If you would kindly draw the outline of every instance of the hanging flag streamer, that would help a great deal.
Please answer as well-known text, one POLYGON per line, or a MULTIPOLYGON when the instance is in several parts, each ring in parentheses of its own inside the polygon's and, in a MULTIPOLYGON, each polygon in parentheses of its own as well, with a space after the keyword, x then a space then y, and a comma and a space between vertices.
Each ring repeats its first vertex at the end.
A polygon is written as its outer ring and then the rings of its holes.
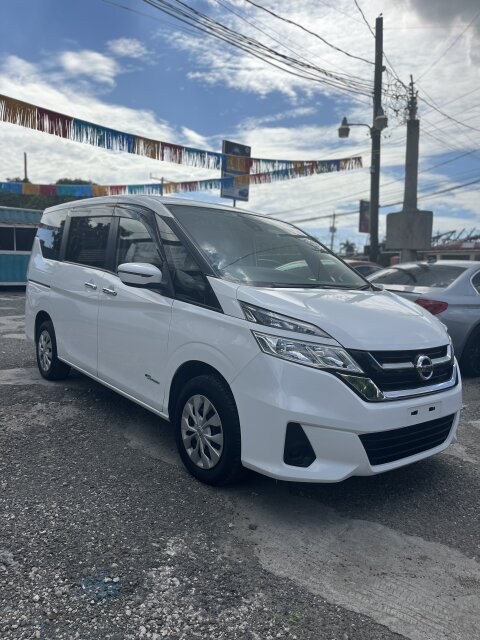
POLYGON ((288 179, 296 176, 291 173, 301 176, 311 175, 361 166, 361 158, 349 158, 337 160, 306 160, 300 161, 253 158, 226 155, 221 153, 173 144, 143 137, 108 128, 20 101, 0 94, 0 121, 48 133, 73 141, 80 142, 115 151, 121 151, 177 164, 214 170, 219 170, 226 166, 235 167, 237 171, 260 175, 271 172, 276 173, 287 172, 284 177, 276 177, 275 179, 288 179))
POLYGON ((362 167, 360 156, 347 159, 330 161, 329 165, 318 168, 313 165, 304 168, 303 172, 285 169, 284 170, 224 178, 214 178, 202 180, 129 185, 83 185, 63 184, 45 185, 16 182, 0 182, 0 193, 5 193, 29 195, 40 195, 76 197, 80 198, 113 195, 135 194, 140 195, 165 195, 184 192, 207 191, 215 189, 220 189, 222 185, 229 188, 268 183, 304 177, 326 172, 340 171, 362 167))

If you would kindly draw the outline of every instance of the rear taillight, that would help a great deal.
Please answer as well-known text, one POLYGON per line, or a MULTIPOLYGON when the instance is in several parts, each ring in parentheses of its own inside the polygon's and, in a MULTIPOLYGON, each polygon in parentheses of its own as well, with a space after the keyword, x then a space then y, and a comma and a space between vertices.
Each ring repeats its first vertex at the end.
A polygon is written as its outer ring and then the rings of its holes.
POLYGON ((438 315, 444 311, 448 308, 448 303, 442 301, 438 301, 429 299, 419 298, 415 302, 419 305, 427 310, 434 315, 438 315))

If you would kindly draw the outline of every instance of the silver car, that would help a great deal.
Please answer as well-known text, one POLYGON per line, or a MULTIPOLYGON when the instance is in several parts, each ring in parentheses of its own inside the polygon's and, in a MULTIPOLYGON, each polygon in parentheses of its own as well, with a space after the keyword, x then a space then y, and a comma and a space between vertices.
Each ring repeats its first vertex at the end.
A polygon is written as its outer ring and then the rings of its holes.
POLYGON ((381 284, 387 289, 422 306, 438 317, 447 327, 452 339, 456 355, 463 372, 468 375, 480 376, 480 261, 440 260, 434 263, 418 262, 393 265, 367 277, 372 283, 381 284))

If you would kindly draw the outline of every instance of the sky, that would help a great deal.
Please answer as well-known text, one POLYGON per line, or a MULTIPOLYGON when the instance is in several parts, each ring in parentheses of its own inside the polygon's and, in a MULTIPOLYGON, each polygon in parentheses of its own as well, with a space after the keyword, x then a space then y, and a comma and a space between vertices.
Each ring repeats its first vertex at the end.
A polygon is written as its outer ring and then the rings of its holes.
MULTIPOLYGON (((326 159, 362 155, 363 169, 250 187, 250 200, 240 206, 296 223, 329 244, 332 212, 349 214, 337 216, 335 250, 347 239, 362 248, 369 236, 358 232, 358 199, 370 197, 370 139, 367 127, 352 127, 348 140, 339 139, 337 130, 343 115, 351 122, 372 124, 372 109, 370 96, 339 92, 327 85, 298 78, 169 18, 142 0, 20 0, 0 3, 0 93, 76 117, 135 134, 179 144, 221 151, 222 138, 250 145, 254 157, 293 159, 326 159)), ((384 235, 386 213, 402 209, 405 150, 404 89, 394 78, 394 73, 407 85, 412 74, 419 92, 420 146, 419 208, 434 210, 434 232, 480 228, 480 183, 434 194, 480 178, 480 6, 476 0, 255 0, 258 4, 314 32, 331 45, 243 0, 186 0, 192 6, 232 28, 279 51, 337 73, 343 73, 369 83, 373 81, 374 38, 370 30, 379 14, 384 15, 385 87, 390 95, 383 102, 390 124, 382 134, 380 238, 384 235)), ((123 153, 99 149, 0 122, 0 181, 23 174, 23 151, 28 153, 30 181, 50 184, 63 177, 87 179, 100 184, 136 184, 164 179, 179 181, 218 177, 218 172, 166 163, 123 153)), ((219 192, 187 194, 191 198, 219 202, 219 192)))

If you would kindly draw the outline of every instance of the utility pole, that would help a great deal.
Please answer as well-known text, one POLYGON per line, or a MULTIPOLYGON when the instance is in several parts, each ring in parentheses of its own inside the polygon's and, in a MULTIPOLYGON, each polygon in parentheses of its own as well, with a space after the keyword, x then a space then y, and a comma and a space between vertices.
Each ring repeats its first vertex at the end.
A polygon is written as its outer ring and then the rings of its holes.
POLYGON ((417 118, 417 94, 412 75, 410 79, 407 107, 407 129, 404 198, 402 211, 388 214, 387 219, 387 249, 400 250, 400 262, 417 261, 417 251, 424 251, 430 248, 432 240, 433 218, 433 212, 419 210, 417 199, 418 175, 419 142, 420 124, 417 118))
MULTIPOLYGON (((420 123, 417 117, 417 94, 412 75, 410 76, 409 93, 407 107, 407 128, 406 151, 404 195, 403 211, 417 212, 418 171, 419 141, 420 123)), ((415 261, 417 258, 417 254, 416 250, 410 249, 402 249, 401 254, 401 262, 415 261)))
POLYGON ((375 125, 377 117, 383 112, 381 107, 383 62, 383 17, 379 16, 376 20, 375 29, 375 61, 374 84, 373 107, 373 125, 371 129, 372 146, 371 155, 370 224, 370 246, 369 259, 373 262, 377 262, 379 253, 378 230, 380 186, 380 165, 381 131, 375 125))
POLYGON ((24 181, 25 183, 28 182, 27 162, 27 154, 28 153, 24 152, 24 181))
POLYGON ((335 226, 335 224, 336 214, 334 210, 332 218, 332 224, 330 228, 331 237, 330 240, 330 249, 333 253, 335 236, 337 230, 335 226))

